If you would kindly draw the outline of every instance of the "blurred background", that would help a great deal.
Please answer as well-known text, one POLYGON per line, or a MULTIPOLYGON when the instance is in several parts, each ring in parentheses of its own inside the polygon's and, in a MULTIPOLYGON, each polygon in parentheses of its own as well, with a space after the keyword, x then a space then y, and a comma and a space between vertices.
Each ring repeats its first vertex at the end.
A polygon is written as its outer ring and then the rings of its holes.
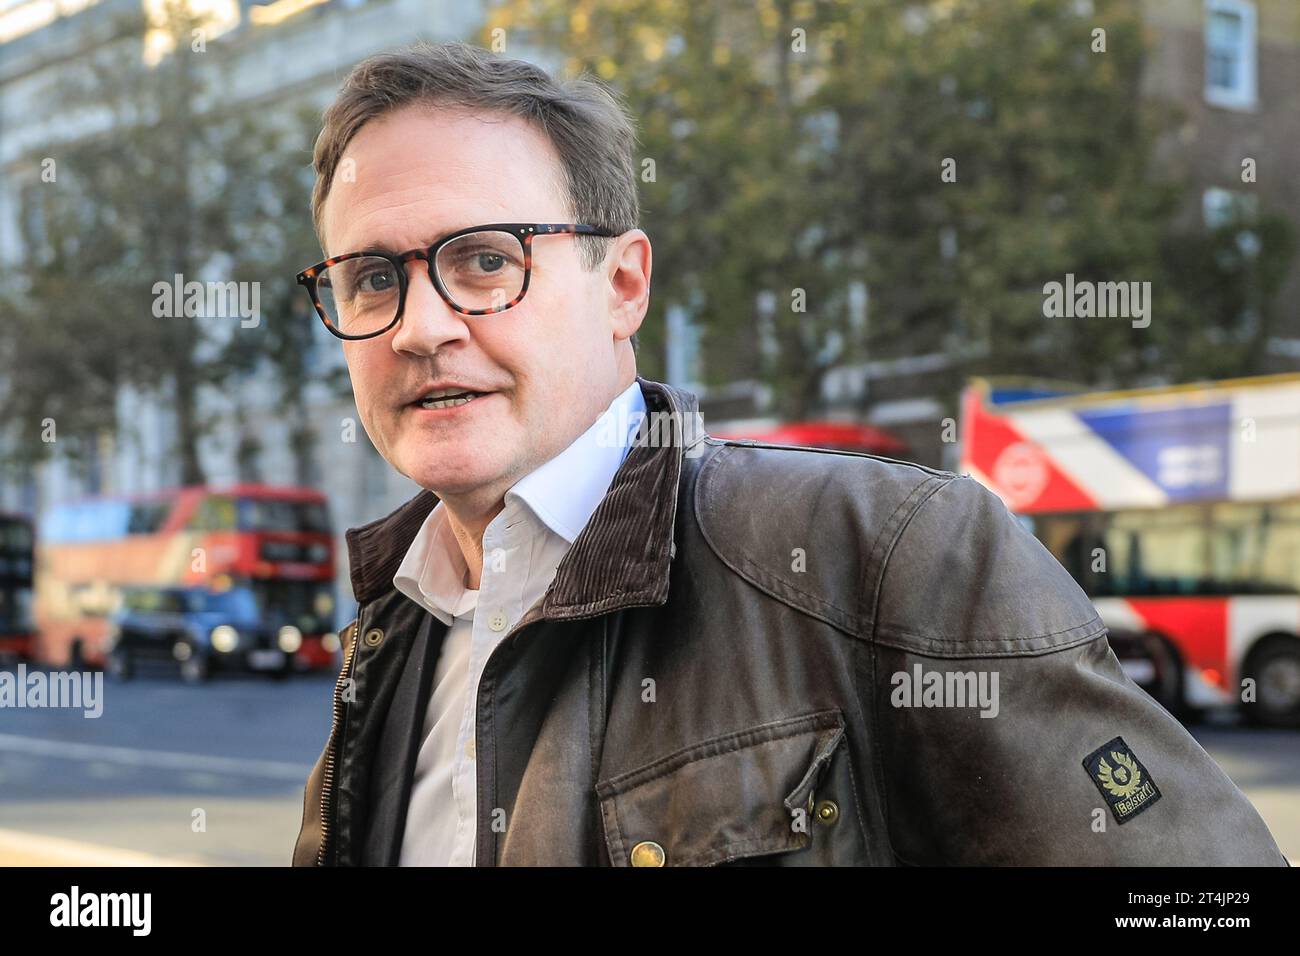
POLYGON ((656 250, 651 311, 640 333, 639 374, 696 391, 708 430, 722 436, 870 452, 969 473, 992 487, 1095 599, 1129 674, 1182 720, 1255 803, 1289 857, 1300 856, 1300 89, 1300 5, 1293 0, 763 0, 701 4, 675 0, 0 0, 0 651, 5 669, 94 668, 108 677, 102 718, 52 708, 0 709, 0 864, 182 861, 285 865, 301 818, 302 781, 326 740, 340 629, 354 616, 343 531, 388 513, 419 490, 380 459, 359 423, 339 345, 316 318, 293 276, 321 256, 310 226, 311 156, 321 111, 357 60, 416 40, 466 40, 568 75, 586 70, 621 91, 638 123, 643 222, 656 250))

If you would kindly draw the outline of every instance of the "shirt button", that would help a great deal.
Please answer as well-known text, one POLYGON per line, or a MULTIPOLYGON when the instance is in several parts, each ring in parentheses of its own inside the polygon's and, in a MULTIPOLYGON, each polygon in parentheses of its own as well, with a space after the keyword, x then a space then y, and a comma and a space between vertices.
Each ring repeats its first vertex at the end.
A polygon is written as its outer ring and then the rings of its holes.
POLYGON ((491 630, 495 632, 500 632, 506 629, 508 622, 506 614, 501 609, 493 612, 489 618, 488 623, 491 630))
POLYGON ((470 759, 474 759, 475 755, 475 741, 472 737, 467 740, 464 748, 465 756, 470 759))

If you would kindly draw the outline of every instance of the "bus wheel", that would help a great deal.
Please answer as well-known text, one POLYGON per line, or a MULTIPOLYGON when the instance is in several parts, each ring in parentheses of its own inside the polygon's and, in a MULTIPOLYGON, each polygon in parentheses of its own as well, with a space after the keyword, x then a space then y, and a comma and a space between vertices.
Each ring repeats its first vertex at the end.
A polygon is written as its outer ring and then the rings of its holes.
POLYGON ((115 649, 108 655, 106 671, 112 679, 119 681, 130 681, 134 675, 134 663, 128 651, 115 649))
POLYGON ((1206 708, 1195 706, 1188 701, 1186 690, 1187 665, 1177 647, 1165 637, 1158 635, 1153 635, 1154 640, 1159 642, 1165 655, 1164 664, 1168 669, 1168 692, 1171 703, 1165 706, 1184 726, 1198 725, 1206 719, 1206 708))
POLYGON ((1148 692, 1171 714, 1181 720, 1187 720, 1189 715, 1185 700, 1183 683, 1184 667, 1181 656, 1173 645, 1156 632, 1146 632, 1140 636, 1139 641, 1154 670, 1154 675, 1148 692))
POLYGON ((1243 670, 1245 676, 1254 680, 1255 701, 1242 703, 1241 712, 1248 722, 1262 726, 1294 728, 1300 726, 1300 640, 1282 637, 1265 641, 1251 653, 1243 670))

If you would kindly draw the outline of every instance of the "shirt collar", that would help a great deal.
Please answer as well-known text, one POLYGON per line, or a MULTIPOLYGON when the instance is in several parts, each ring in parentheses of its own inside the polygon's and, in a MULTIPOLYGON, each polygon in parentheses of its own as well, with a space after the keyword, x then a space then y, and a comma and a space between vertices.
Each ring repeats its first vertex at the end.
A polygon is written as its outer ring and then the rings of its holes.
POLYGON ((635 381, 619 395, 587 430, 559 454, 520 479, 505 495, 508 504, 513 498, 522 502, 550 529, 571 544, 585 526, 608 489, 615 474, 623 462, 645 414, 645 403, 639 384, 635 381))
MULTIPOLYGON (((503 516, 527 508, 543 526, 572 544, 589 521, 630 449, 647 408, 639 385, 636 381, 614 399, 598 419, 563 451, 519 480, 506 492, 503 516)), ((449 524, 444 504, 439 501, 424 521, 392 579, 394 587, 418 603, 432 602, 434 614, 446 624, 474 609, 478 591, 467 589, 468 567, 449 524)))
MULTIPOLYGON (((679 482, 685 457, 699 457, 708 438, 699 415, 697 398, 690 392, 638 377, 647 408, 646 440, 635 442, 592 518, 559 565, 552 590, 547 595, 542 616, 555 620, 589 616, 629 606, 661 604, 666 601, 679 482)), ((355 598, 362 606, 393 591, 395 574, 412 541, 439 499, 424 489, 392 513, 346 532, 350 577, 355 598)))
POLYGON ((478 591, 467 588, 468 567, 448 522, 445 506, 440 500, 426 518, 393 578, 393 585, 404 594, 421 605, 430 602, 434 605, 431 610, 442 622, 450 626, 452 618, 464 616, 476 607, 478 591))

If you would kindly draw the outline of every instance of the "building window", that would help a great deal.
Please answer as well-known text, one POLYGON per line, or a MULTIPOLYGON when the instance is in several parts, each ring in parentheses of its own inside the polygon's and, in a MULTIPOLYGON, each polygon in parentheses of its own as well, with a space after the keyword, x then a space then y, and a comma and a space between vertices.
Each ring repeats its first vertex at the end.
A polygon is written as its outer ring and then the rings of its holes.
POLYGON ((1255 109, 1257 95, 1256 42, 1256 9, 1252 0, 1206 0, 1206 23, 1205 98, 1212 105, 1235 109, 1255 109))

